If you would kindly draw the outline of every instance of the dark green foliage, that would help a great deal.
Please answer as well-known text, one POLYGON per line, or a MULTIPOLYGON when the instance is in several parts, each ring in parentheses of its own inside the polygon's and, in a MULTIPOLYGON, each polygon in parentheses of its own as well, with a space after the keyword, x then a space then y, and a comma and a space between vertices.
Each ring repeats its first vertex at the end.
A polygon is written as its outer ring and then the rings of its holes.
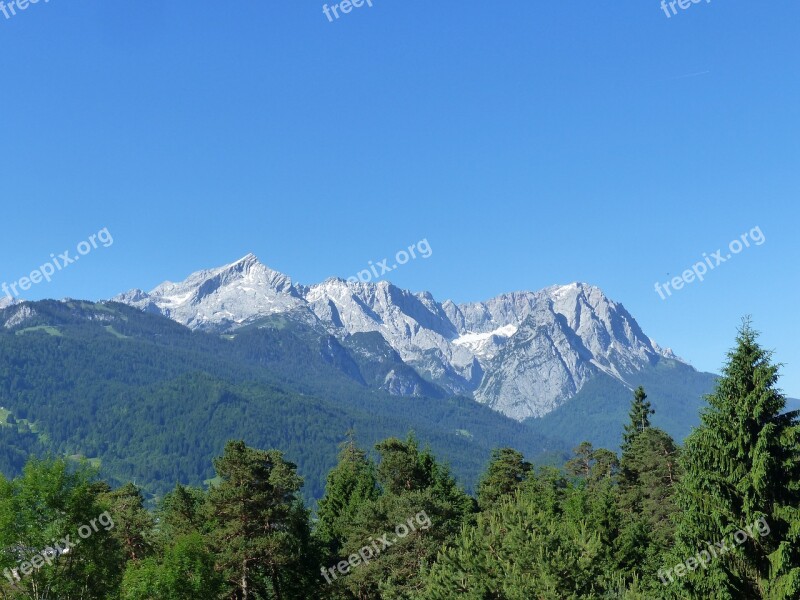
POLYGON ((625 426, 623 436, 622 449, 623 453, 629 448, 635 437, 650 427, 650 416, 656 412, 651 408, 651 403, 647 400, 647 396, 643 387, 639 386, 635 391, 629 415, 629 423, 625 426))
POLYGON ((771 354, 758 344, 756 333, 746 321, 737 338, 737 347, 731 351, 715 392, 708 397, 709 406, 702 414, 702 425, 687 439, 682 464, 685 472, 678 487, 679 519, 673 565, 693 555, 708 544, 729 539, 738 531, 751 532, 758 522, 761 530, 711 562, 707 572, 695 571, 671 586, 680 586, 693 595, 716 599, 795 599, 800 597, 800 429, 797 412, 785 413, 785 398, 777 388, 778 366, 771 362, 771 354))
POLYGON ((571 485, 562 477, 551 471, 544 471, 532 479, 512 496, 503 498, 498 505, 479 515, 476 526, 465 525, 456 541, 438 557, 437 561, 426 574, 426 587, 421 597, 432 600, 444 600, 450 598, 489 599, 519 599, 536 598, 557 600, 601 597, 611 559, 604 533, 604 496, 571 485))
POLYGON ((532 470, 532 464, 524 460, 522 453, 510 448, 504 448, 493 451, 491 460, 486 471, 479 484, 478 491, 478 504, 482 511, 496 505, 502 497, 512 495, 527 478, 532 470))
MULTIPOLYGON (((350 517, 338 523, 337 536, 332 546, 339 549, 328 556, 325 567, 332 568, 351 557, 368 556, 367 563, 362 561, 345 574, 335 569, 321 575, 327 582, 327 590, 336 598, 379 599, 401 599, 409 597, 421 589, 420 569, 433 562, 442 545, 452 540, 475 508, 474 501, 458 488, 448 469, 437 461, 428 450, 420 450, 412 435, 404 441, 392 437, 377 445, 380 461, 377 468, 377 479, 380 487, 378 495, 370 493, 348 509, 350 517), (392 546, 378 545, 381 538, 385 538, 392 546)), ((326 491, 326 498, 332 498, 339 486, 337 477, 329 480, 333 487, 326 491)), ((367 473, 367 467, 361 465, 360 469, 367 473)))
MULTIPOLYGON (((102 475, 115 485, 134 480, 148 497, 162 496, 178 482, 199 487, 214 476, 211 464, 229 439, 243 439, 254 447, 281 448, 297 466, 306 483, 303 494, 308 501, 321 498, 327 473, 334 465, 337 446, 343 433, 353 427, 361 433, 361 442, 370 447, 381 440, 413 430, 449 463, 468 489, 472 488, 497 440, 535 457, 563 451, 561 444, 530 433, 526 427, 467 398, 396 397, 369 387, 385 368, 400 369, 390 352, 383 367, 361 357, 360 352, 389 353, 373 336, 360 336, 343 346, 328 334, 299 323, 266 321, 261 326, 238 331, 233 338, 192 331, 165 318, 143 313, 122 304, 42 301, 22 305, 32 310, 25 322, 9 329, 0 328, 0 398, 18 422, 17 428, 0 426, 0 470, 8 476, 18 475, 29 455, 46 453, 100 459, 102 475)), ((436 396, 435 386, 420 382, 421 387, 436 396)), ((0 311, 4 317, 19 306, 0 311)))
MULTIPOLYGON (((299 469, 278 450, 259 450, 241 441, 229 442, 212 466, 195 465, 196 478, 209 479, 205 487, 176 486, 148 511, 142 490, 129 482, 112 488, 79 458, 30 460, 16 479, 0 478, 0 569, 11 569, 0 580, 0 598, 32 600, 309 600, 584 600, 796 600, 800 595, 800 424, 777 387, 778 369, 746 323, 697 429, 681 449, 667 432, 650 425, 652 410, 642 387, 636 390, 630 412, 615 425, 623 454, 582 442, 562 468, 532 466, 521 451, 507 447, 493 450, 474 499, 458 485, 448 466, 429 446, 421 448, 415 435, 379 439, 370 453, 360 449, 352 432, 342 446, 314 518, 304 502, 299 469), (17 581, 12 572, 52 542, 99 520, 101 524, 75 548, 17 581), (729 551, 691 564, 689 559, 725 540, 729 551)), ((65 434, 53 441, 62 420, 83 428, 85 448, 107 445, 101 455, 118 472, 147 473, 147 466, 124 458, 123 443, 143 453, 149 436, 160 430, 162 448, 151 449, 158 482, 191 466, 191 460, 171 472, 157 457, 194 460, 192 443, 212 453, 216 436, 239 429, 264 438, 281 425, 290 429, 275 436, 291 440, 297 453, 304 443, 321 445, 302 454, 322 471, 335 457, 325 454, 340 434, 329 429, 362 414, 359 401, 392 401, 376 420, 394 418, 415 401, 372 395, 352 382, 367 371, 328 339, 323 353, 313 350, 314 331, 243 331, 240 342, 160 327, 164 324, 117 307, 75 304, 68 310, 42 303, 38 324, 53 323, 53 313, 61 316, 59 337, 42 329, 0 335, 6 388, 15 391, 13 416, 0 431, 16 444, 4 455, 12 469, 24 444, 52 445, 63 452, 81 439, 65 434), (64 411, 31 403, 42 394, 55 403, 56 380, 37 370, 51 364, 60 351, 71 368, 64 394, 74 406, 98 411, 97 421, 128 437, 111 441, 64 411), (299 382, 286 353, 296 353, 308 364, 336 365, 326 372, 348 417, 313 395, 320 390, 314 374, 299 382), (92 372, 81 353, 94 346, 131 360, 123 373, 103 355, 91 356, 99 366, 92 372), (306 431, 291 415, 295 402, 327 420, 306 431), (114 320, 114 337, 85 325, 85 313, 114 320), (208 352, 223 348, 234 351, 226 374, 208 352), (158 344, 136 338, 147 328, 158 344), (109 389, 118 392, 128 403, 108 398, 109 389), (348 400, 344 391, 360 390, 348 400)), ((433 412, 456 421, 478 416, 457 402, 442 399, 433 412)), ((489 434, 479 444, 449 436, 455 447, 482 453, 489 434)))
POLYGON ((222 592, 222 578, 215 569, 214 556, 207 547, 206 542, 198 533, 177 537, 171 545, 165 549, 162 557, 152 557, 140 562, 129 562, 122 584, 121 600, 182 600, 211 599, 219 597, 222 592))
POLYGON ((594 487, 604 482, 613 480, 617 473, 619 466, 619 462, 615 453, 603 448, 595 450, 591 442, 584 442, 573 451, 575 456, 565 464, 565 471, 574 477, 584 480, 590 487, 594 487))
POLYGON ((149 535, 153 528, 154 523, 152 515, 145 510, 143 497, 140 490, 129 483, 116 490, 107 492, 102 495, 103 500, 107 503, 109 510, 114 516, 115 525, 112 535, 116 539, 126 558, 132 561, 142 560, 153 552, 149 535))
POLYGON ((374 464, 357 445, 351 432, 341 449, 337 466, 329 473, 323 498, 319 501, 317 511, 318 519, 316 529, 318 537, 328 548, 329 553, 334 556, 338 555, 342 544, 348 534, 348 528, 364 505, 378 498, 380 493, 377 483, 374 464))
POLYGON ((633 438, 620 461, 619 485, 617 496, 621 531, 616 543, 621 570, 628 578, 636 575, 645 576, 647 581, 654 582, 657 569, 662 567, 663 554, 671 547, 674 534, 673 518, 677 512, 674 495, 681 473, 679 462, 679 451, 671 437, 661 430, 648 427, 633 438))
POLYGON ((296 465, 286 462, 279 450, 263 451, 249 448, 242 442, 230 442, 226 446, 223 456, 215 460, 215 469, 221 481, 210 489, 208 500, 208 512, 211 523, 210 539, 229 594, 234 597, 244 599, 259 596, 263 598, 304 598, 302 584, 307 575, 303 561, 309 558, 310 529, 306 512, 297 496, 303 481, 296 474, 296 465))

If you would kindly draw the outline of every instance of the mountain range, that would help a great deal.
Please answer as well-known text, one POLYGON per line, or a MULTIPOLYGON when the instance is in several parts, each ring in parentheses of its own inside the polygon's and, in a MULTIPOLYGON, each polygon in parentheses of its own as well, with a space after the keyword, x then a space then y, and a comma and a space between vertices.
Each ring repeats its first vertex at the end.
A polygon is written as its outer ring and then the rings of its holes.
POLYGON ((630 388, 636 386, 636 374, 665 360, 679 360, 671 351, 662 349, 644 333, 624 306, 607 298, 599 288, 583 283, 554 286, 538 291, 503 294, 484 302, 457 304, 449 300, 440 303, 428 292, 411 293, 387 282, 365 283, 333 278, 311 286, 295 284, 289 277, 262 264, 252 253, 232 264, 192 274, 182 283, 165 282, 148 293, 137 288, 112 299, 174 320, 192 329, 233 335, 240 328, 273 322, 277 318, 303 324, 330 335, 345 344, 356 334, 377 333, 410 369, 388 371, 378 387, 395 395, 440 397, 464 394, 517 421, 544 416, 566 403, 595 378, 609 378, 630 388))
POLYGON ((300 285, 249 255, 223 267, 196 272, 180 283, 165 282, 149 292, 135 289, 107 301, 54 300, 6 302, 0 306, 0 473, 16 475, 30 455, 54 454, 92 460, 110 482, 136 481, 150 497, 162 495, 178 482, 199 486, 213 477, 212 460, 230 439, 242 439, 254 447, 283 449, 305 479, 308 500, 319 498, 340 442, 351 429, 365 449, 390 436, 405 437, 410 431, 449 465, 466 488, 472 490, 494 447, 515 447, 536 463, 561 464, 582 440, 613 449, 618 448, 635 386, 644 385, 655 409, 653 423, 681 441, 698 421, 704 394, 712 390, 716 376, 698 371, 650 339, 622 305, 609 299, 595 286, 577 283, 503 295, 480 303, 439 302, 428 292, 411 293, 387 282, 361 283, 333 278, 312 286, 300 285))

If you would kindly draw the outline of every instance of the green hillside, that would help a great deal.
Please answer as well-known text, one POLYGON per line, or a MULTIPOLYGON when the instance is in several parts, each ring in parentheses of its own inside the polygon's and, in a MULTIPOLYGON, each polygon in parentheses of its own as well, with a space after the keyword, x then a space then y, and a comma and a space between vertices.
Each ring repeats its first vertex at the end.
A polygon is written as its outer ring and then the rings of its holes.
MULTIPOLYGON (((28 455, 49 451, 57 455, 98 459, 104 476, 113 482, 134 481, 151 495, 161 495, 179 482, 198 486, 213 476, 211 461, 231 438, 239 438, 256 447, 283 449, 306 479, 305 496, 316 499, 322 492, 325 474, 334 464, 337 446, 350 428, 367 448, 389 436, 404 436, 410 430, 452 465, 453 471, 470 490, 494 447, 512 444, 533 457, 563 453, 564 444, 531 433, 527 428, 466 398, 395 397, 368 387, 366 380, 374 380, 381 367, 360 368, 358 352, 348 350, 329 335, 292 323, 254 328, 227 337, 195 332, 162 317, 145 314, 123 305, 44 301, 24 305, 31 311, 21 323, 0 331, 0 403, 17 424, 0 428, 0 468, 7 476, 18 474, 28 455)), ((364 347, 364 340, 355 340, 350 345, 364 347)))
MULTIPOLYGON (((628 416, 633 391, 611 376, 602 376, 588 382, 579 393, 568 402, 542 418, 530 419, 525 422, 536 435, 547 432, 559 437, 573 448, 583 441, 590 441, 596 446, 617 450, 622 440, 622 428, 628 416)), ((700 409, 705 405, 704 396, 713 391, 716 378, 713 374, 700 372, 678 361, 663 359, 656 365, 626 376, 634 387, 643 386, 656 412, 652 419, 653 424, 667 432, 677 440, 683 440, 699 422, 700 409)))

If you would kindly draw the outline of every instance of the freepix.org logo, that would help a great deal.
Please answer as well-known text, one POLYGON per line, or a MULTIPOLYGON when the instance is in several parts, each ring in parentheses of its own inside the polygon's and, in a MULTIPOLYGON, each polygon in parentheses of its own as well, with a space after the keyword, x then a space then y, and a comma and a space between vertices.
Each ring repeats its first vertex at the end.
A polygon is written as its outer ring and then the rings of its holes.
POLYGON ((51 545, 40 551, 36 551, 26 548, 15 548, 17 554, 24 558, 17 568, 7 569, 3 572, 4 576, 14 587, 25 577, 37 572, 46 565, 51 567, 61 556, 68 555, 80 544, 81 540, 85 540, 101 530, 108 532, 116 526, 110 513, 106 511, 88 523, 80 526, 77 531, 78 536, 74 538, 69 534, 58 540, 54 540, 51 545))
POLYGON ((409 246, 407 250, 400 250, 395 254, 393 264, 389 265, 389 258, 374 262, 368 261, 368 269, 364 269, 360 271, 355 275, 348 277, 346 281, 353 282, 360 282, 365 283, 382 278, 385 274, 391 272, 401 266, 418 257, 425 259, 429 258, 432 254, 432 248, 426 238, 409 246))
MULTIPOLYGON (((0 0, 0 11, 4 16, 6 20, 8 20, 17 15, 17 11, 25 11, 31 5, 39 3, 41 0, 12 0, 7 3, 3 0, 0 0)), ((50 0, 43 0, 46 4, 50 0)))
MULTIPOLYGON (((678 14, 677 7, 685 11, 693 5, 701 3, 704 0, 661 0, 661 7, 668 19, 678 14)), ((710 3, 712 0, 705 0, 706 3, 710 3)))
POLYGON ((723 256, 724 250, 720 249, 710 254, 703 252, 703 259, 684 271, 679 275, 664 283, 655 282, 655 291, 663 300, 672 295, 674 291, 680 290, 686 285, 696 281, 703 282, 707 274, 718 266, 726 262, 740 253, 746 248, 751 248, 751 241, 756 247, 765 243, 766 239, 760 227, 756 226, 748 232, 733 240, 728 245, 728 252, 723 256))
POLYGON ((54 252, 50 254, 51 260, 34 270, 28 275, 10 283, 4 282, 0 285, 0 289, 11 301, 20 296, 21 292, 30 290, 33 285, 40 283, 44 280, 49 283, 56 272, 61 271, 70 265, 78 261, 81 257, 89 254, 100 245, 105 248, 111 246, 114 241, 107 227, 94 234, 89 236, 88 240, 80 242, 76 248, 77 255, 72 255, 68 249, 57 256, 54 252))
POLYGON ((337 21, 341 17, 340 10, 342 14, 349 14, 353 8, 362 8, 365 4, 371 9, 373 5, 372 0, 343 0, 339 3, 336 3, 330 6, 327 4, 323 5, 322 11, 329 21, 330 22, 334 22, 334 17, 337 21))

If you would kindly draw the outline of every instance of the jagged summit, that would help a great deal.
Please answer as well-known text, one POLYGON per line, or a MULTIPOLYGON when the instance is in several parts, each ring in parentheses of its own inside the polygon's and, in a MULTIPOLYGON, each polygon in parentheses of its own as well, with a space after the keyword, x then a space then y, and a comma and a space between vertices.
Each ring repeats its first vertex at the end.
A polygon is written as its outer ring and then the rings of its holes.
POLYGON ((622 305, 607 298, 599 287, 581 282, 551 286, 535 292, 524 291, 503 294, 484 302, 457 304, 449 300, 440 303, 428 292, 412 293, 385 281, 373 283, 353 282, 334 277, 310 286, 294 285, 289 277, 266 266, 252 253, 220 268, 198 271, 181 283, 164 282, 149 293, 134 289, 112 299, 152 312, 162 314, 191 328, 227 332, 277 314, 316 326, 342 339, 358 333, 379 333, 405 363, 449 394, 467 394, 516 420, 545 415, 576 394, 588 380, 603 374, 628 384, 632 373, 675 355, 654 343, 622 305))
POLYGON ((137 288, 112 299, 152 312, 157 312, 193 328, 241 325, 253 317, 291 311, 304 305, 289 277, 262 264, 254 254, 249 254, 235 262, 218 268, 199 271, 192 274, 181 283, 164 282, 148 293, 137 288))

